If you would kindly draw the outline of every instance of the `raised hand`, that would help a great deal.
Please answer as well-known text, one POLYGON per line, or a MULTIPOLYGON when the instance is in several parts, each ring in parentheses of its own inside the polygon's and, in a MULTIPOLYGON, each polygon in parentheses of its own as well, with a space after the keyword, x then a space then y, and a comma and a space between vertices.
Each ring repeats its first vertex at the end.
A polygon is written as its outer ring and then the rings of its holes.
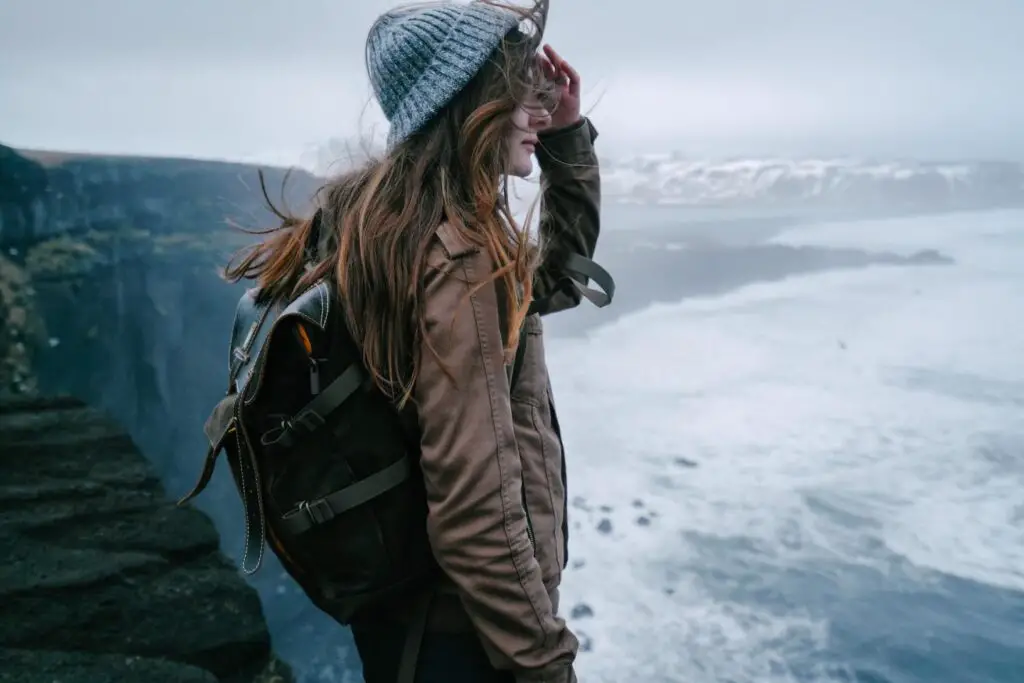
POLYGON ((581 117, 581 106, 580 101, 581 81, 578 72, 567 62, 549 45, 544 45, 543 54, 537 55, 546 78, 553 82, 556 86, 554 94, 555 103, 551 115, 551 122, 548 130, 563 128, 578 122, 581 117))

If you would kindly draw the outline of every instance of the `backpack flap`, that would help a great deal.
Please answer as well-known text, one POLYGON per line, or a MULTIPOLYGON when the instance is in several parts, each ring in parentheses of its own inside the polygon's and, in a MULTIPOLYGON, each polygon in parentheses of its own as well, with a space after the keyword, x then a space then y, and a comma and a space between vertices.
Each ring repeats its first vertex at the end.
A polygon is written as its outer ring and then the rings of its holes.
POLYGON ((325 333, 331 312, 331 294, 328 283, 322 280, 308 289, 287 305, 276 303, 273 307, 272 315, 267 315, 262 319, 258 319, 251 337, 252 341, 240 351, 236 353, 240 360, 240 369, 245 368, 246 376, 236 380, 239 393, 243 395, 245 404, 252 404, 261 388, 264 374, 262 368, 266 363, 267 351, 279 325, 291 318, 297 318, 314 327, 319 334, 325 333), (249 383, 253 376, 256 382, 249 383))
POLYGON ((246 522, 245 555, 243 559, 243 571, 250 573, 257 571, 262 557, 262 549, 265 533, 265 522, 257 472, 250 462, 251 455, 239 419, 239 405, 240 393, 235 389, 244 389, 257 365, 258 351, 266 341, 275 318, 284 307, 277 302, 260 302, 257 289, 250 289, 240 298, 233 321, 230 347, 228 393, 215 406, 203 428, 209 445, 201 473, 195 486, 177 502, 183 505, 198 495, 208 486, 216 466, 217 459, 222 451, 229 450, 229 464, 242 498, 246 522), (257 555, 257 566, 251 570, 246 568, 249 556, 257 555), (258 536, 251 534, 255 525, 258 536), (248 499, 255 495, 255 504, 248 499))
POLYGON ((216 461, 225 444, 226 437, 237 429, 236 408, 238 396, 235 390, 237 376, 243 375, 243 386, 251 373, 256 359, 250 350, 265 339, 269 325, 264 325, 272 309, 272 305, 258 302, 258 289, 249 289, 243 294, 237 306, 232 327, 229 362, 229 388, 226 396, 218 402, 203 427, 209 446, 200 477, 192 490, 178 501, 178 505, 183 505, 204 490, 209 483, 216 465, 216 461))

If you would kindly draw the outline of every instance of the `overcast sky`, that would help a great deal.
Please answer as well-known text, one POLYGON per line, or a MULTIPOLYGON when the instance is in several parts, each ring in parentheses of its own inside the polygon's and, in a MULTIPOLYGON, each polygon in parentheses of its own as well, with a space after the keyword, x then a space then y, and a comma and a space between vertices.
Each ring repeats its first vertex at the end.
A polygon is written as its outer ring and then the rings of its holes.
MULTIPOLYGON (((585 103, 602 133, 604 152, 619 153, 677 150, 700 157, 750 154, 1024 158, 1024 0, 552 0, 548 39, 584 75, 585 103)), ((371 102, 362 56, 366 31, 377 13, 397 3, 386 0, 0 0, 0 142, 25 147, 295 162, 329 140, 369 133, 379 113, 371 102)))

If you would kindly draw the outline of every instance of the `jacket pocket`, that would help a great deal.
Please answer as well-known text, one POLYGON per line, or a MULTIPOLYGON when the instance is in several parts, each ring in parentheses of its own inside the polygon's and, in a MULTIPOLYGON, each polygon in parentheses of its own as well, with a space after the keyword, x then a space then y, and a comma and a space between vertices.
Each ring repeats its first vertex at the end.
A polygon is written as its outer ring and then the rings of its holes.
POLYGON ((520 340, 520 344, 526 344, 522 365, 516 382, 511 392, 511 400, 540 405, 546 400, 547 370, 545 359, 545 350, 543 336, 543 326, 539 315, 535 314, 526 318, 524 325, 524 333, 520 340))
POLYGON ((549 590, 557 584, 561 574, 563 551, 561 537, 562 501, 560 473, 553 470, 552 461, 558 458, 558 443, 543 417, 545 409, 530 402, 517 400, 512 402, 516 438, 523 472, 523 501, 532 535, 535 556, 541 568, 545 583, 549 590))

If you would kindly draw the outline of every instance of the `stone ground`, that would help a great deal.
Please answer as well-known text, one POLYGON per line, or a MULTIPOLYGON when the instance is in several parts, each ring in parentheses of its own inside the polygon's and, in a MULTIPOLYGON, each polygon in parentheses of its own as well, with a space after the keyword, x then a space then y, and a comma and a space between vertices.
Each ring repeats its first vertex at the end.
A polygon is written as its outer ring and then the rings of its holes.
POLYGON ((207 516, 192 508, 178 508, 166 496, 155 474, 124 431, 101 413, 72 398, 0 397, 0 683, 289 683, 292 674, 271 653, 269 636, 258 597, 220 552, 217 533, 207 516))

